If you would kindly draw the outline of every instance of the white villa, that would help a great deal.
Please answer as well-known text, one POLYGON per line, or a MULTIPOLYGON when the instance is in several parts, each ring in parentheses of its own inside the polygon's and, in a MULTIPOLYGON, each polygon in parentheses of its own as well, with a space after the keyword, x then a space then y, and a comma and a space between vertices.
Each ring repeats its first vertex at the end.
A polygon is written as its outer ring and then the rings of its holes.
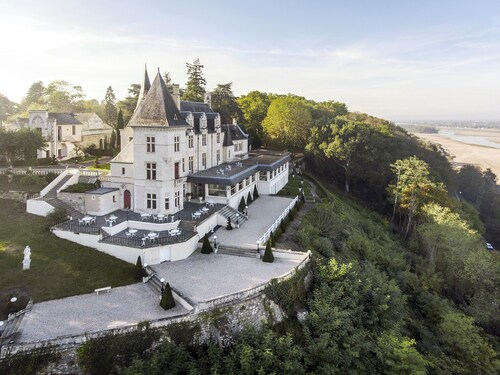
MULTIPOLYGON (((28 200, 28 212, 46 216, 56 205, 53 199, 63 200, 73 208, 73 220, 52 229, 56 235, 97 249, 132 263, 140 256, 148 264, 185 259, 194 251, 205 234, 210 233, 218 226, 225 226, 228 218, 242 224, 248 219, 247 212, 236 212, 242 198, 246 203, 258 196, 274 195, 288 183, 290 154, 269 151, 249 152, 248 137, 237 124, 221 124, 220 115, 211 108, 209 94, 205 98, 205 102, 180 101, 179 88, 175 84, 171 95, 159 71, 151 84, 146 70, 137 106, 127 126, 121 133, 121 151, 111 162, 110 176, 101 177, 101 187, 71 198, 71 194, 60 192, 66 187, 95 171, 68 170, 42 191, 40 198, 28 200)), ((277 214, 275 226, 286 215, 297 199, 276 198, 285 204, 277 214)), ((255 249, 255 240, 263 244, 270 232, 267 227, 252 243, 255 249)))
POLYGON ((95 144, 95 148, 104 149, 111 139, 113 128, 107 124, 95 113, 57 113, 46 110, 30 110, 27 125, 30 128, 37 129, 47 141, 47 149, 38 151, 37 157, 42 158, 55 156, 62 160, 76 156, 78 156, 79 149, 83 149, 95 144))

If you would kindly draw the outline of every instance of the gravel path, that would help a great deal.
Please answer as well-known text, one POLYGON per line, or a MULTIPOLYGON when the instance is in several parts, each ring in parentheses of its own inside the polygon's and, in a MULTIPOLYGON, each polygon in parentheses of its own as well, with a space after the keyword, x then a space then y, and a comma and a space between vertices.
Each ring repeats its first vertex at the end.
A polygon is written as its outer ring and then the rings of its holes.
POLYGON ((99 295, 89 294, 38 303, 34 304, 32 310, 26 314, 21 324, 21 335, 20 342, 32 342, 38 340, 47 340, 61 336, 81 334, 94 331, 116 328, 138 323, 139 322, 184 314, 188 311, 178 304, 174 309, 166 311, 159 306, 159 297, 145 284, 135 284, 123 287, 114 288, 108 293, 104 293, 99 295))
POLYGON ((211 254, 207 255, 196 252, 187 259, 174 262, 168 262, 158 265, 151 266, 155 271, 175 288, 194 302, 200 302, 256 286, 286 273, 295 267, 301 261, 295 260, 278 258, 272 263, 266 263, 256 259, 220 254, 211 254))

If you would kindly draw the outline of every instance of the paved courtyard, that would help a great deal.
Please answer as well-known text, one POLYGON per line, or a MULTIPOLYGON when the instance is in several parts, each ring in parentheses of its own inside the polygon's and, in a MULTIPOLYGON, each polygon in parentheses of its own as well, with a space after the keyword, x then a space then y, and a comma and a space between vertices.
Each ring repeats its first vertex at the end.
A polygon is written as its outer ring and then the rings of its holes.
MULTIPOLYGON (((256 248, 256 241, 260 239, 262 235, 266 232, 292 201, 291 198, 272 196, 261 196, 248 206, 248 213, 249 219, 238 229, 227 231, 223 225, 216 233, 219 244, 235 245, 239 247, 256 248)), ((236 223, 232 223, 234 227, 236 223)))
POLYGON ((154 293, 147 284, 134 284, 124 287, 112 288, 110 292, 98 295, 94 293, 38 303, 34 303, 32 310, 25 315, 20 327, 21 335, 20 342, 32 342, 38 340, 46 340, 62 336, 78 334, 121 327, 137 323, 141 321, 157 319, 184 314, 188 311, 178 304, 174 309, 166 311, 159 306, 159 296, 154 293))
MULTIPOLYGON (((179 304, 172 310, 165 311, 159 307, 159 295, 153 292, 148 285, 140 283, 122 287, 112 288, 110 292, 98 295, 94 293, 38 303, 34 304, 32 310, 27 313, 22 321, 20 329, 21 335, 19 342, 29 342, 52 339, 60 336, 73 335, 127 326, 146 320, 152 320, 180 315, 189 312, 179 304)), ((197 303, 257 286, 286 273, 298 265, 300 260, 276 258, 274 263, 264 263, 260 260, 229 255, 217 254, 204 255, 197 251, 187 259, 174 262, 166 262, 152 267, 156 272, 191 301, 197 303)))
POLYGON ((198 251, 186 259, 174 262, 168 262, 151 266, 159 276, 195 303, 208 300, 254 287, 286 273, 298 265, 300 260, 278 258, 272 263, 265 263, 257 259, 219 254, 202 254, 198 251))

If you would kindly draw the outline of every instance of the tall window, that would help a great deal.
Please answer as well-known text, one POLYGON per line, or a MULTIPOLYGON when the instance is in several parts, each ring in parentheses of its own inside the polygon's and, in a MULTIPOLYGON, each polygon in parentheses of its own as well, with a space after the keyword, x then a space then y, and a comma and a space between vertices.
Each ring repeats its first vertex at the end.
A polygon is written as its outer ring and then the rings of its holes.
POLYGON ((72 125, 72 135, 76 135, 76 126, 74 125, 72 125))
POLYGON ((156 180, 156 163, 146 163, 146 179, 151 180, 156 180))
POLYGON ((217 150, 216 153, 216 161, 218 165, 220 161, 220 150, 217 150))
POLYGON ((146 196, 146 207, 149 209, 155 209, 157 208, 156 195, 157 194, 147 193, 146 196))
POLYGON ((217 133, 216 140, 217 143, 220 143, 220 133, 217 133))
POLYGON ((194 139, 193 135, 189 135, 188 138, 188 146, 189 148, 193 148, 194 146, 194 142, 193 138, 194 139))
POLYGON ((154 153, 155 151, 155 137, 149 136, 147 136, 146 139, 146 151, 149 153, 154 153))
POLYGON ((180 149, 180 138, 179 136, 175 136, 174 139, 174 152, 178 152, 180 149))
POLYGON ((179 179, 180 177, 179 166, 179 162, 176 162, 174 165, 174 177, 175 179, 179 179))
POLYGON ((165 210, 169 210, 169 198, 165 198, 165 210))
POLYGON ((188 167, 190 172, 193 172, 194 170, 194 158, 193 156, 189 156, 188 163, 188 167))
POLYGON ((202 134, 202 146, 206 146, 207 144, 207 136, 206 134, 202 134))
POLYGON ((176 191, 178 192, 175 192, 175 207, 179 207, 180 205, 180 191, 176 191))
POLYGON ((206 153, 202 153, 202 164, 203 168, 206 168, 206 164, 207 160, 206 153))
POLYGON ((184 174, 185 170, 185 160, 183 157, 182 162, 182 171, 184 174))

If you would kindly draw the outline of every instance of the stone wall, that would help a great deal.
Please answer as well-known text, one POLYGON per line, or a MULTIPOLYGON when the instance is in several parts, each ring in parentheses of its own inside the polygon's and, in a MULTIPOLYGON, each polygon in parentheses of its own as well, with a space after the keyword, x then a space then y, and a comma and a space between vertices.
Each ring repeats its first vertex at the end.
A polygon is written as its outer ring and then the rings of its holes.
POLYGON ((84 193, 75 193, 59 192, 57 195, 58 199, 65 203, 77 211, 82 213, 85 212, 85 206, 84 193))
POLYGON ((28 198, 28 194, 27 192, 19 191, 0 191, 0 199, 9 199, 18 201, 23 203, 27 203, 26 202, 28 198))
MULTIPOLYGON (((222 346, 230 345, 242 330, 246 327, 254 327, 259 330, 266 324, 272 325, 283 321, 285 315, 278 305, 261 294, 249 299, 237 301, 233 304, 194 315, 189 318, 179 322, 159 328, 163 333, 161 339, 175 335, 191 336, 194 342, 201 344, 208 341, 215 341, 222 346)), ((44 370, 38 373, 42 375, 83 374, 82 370, 78 365, 77 347, 61 348, 59 362, 49 364, 44 370)))

